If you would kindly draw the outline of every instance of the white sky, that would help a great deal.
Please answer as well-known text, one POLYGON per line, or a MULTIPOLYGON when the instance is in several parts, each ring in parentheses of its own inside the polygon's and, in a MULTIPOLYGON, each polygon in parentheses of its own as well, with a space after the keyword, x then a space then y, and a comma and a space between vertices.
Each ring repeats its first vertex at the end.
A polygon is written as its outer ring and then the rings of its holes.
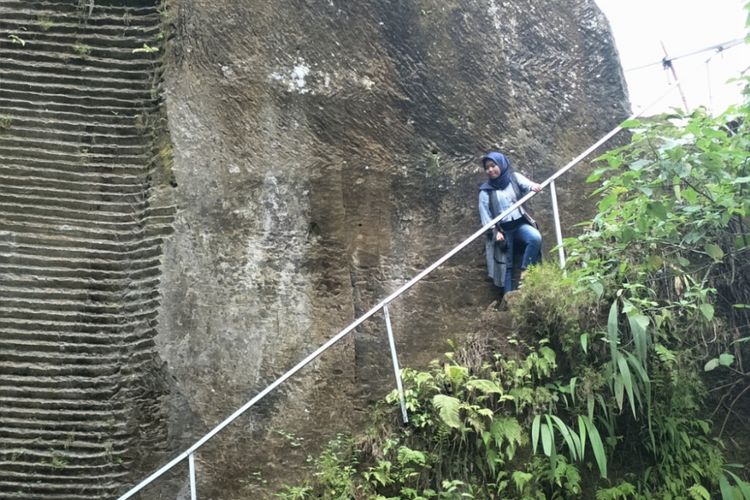
MULTIPOLYGON (((660 61, 664 56, 661 41, 665 46, 671 58, 743 37, 747 31, 745 27, 747 12, 743 7, 744 0, 595 0, 610 22, 628 85, 633 111, 640 111, 668 90, 671 77, 659 64, 645 69, 629 70, 646 64, 660 61)), ((738 75, 750 65, 750 47, 744 43, 721 52, 711 51, 675 60, 673 64, 690 110, 702 104, 715 113, 723 111, 728 105, 741 102, 738 84, 726 84, 727 80, 738 75)), ((683 107, 679 92, 675 89, 667 99, 646 114, 653 114, 674 107, 683 107)))

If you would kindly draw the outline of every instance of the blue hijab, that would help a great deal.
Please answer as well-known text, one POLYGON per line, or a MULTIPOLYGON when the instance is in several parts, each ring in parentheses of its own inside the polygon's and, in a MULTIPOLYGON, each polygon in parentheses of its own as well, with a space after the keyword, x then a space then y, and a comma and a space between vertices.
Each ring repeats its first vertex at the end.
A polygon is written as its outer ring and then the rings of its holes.
POLYGON ((505 155, 499 152, 488 152, 482 159, 482 163, 483 167, 486 166, 487 161, 492 161, 499 166, 501 172, 500 176, 494 179, 490 179, 479 187, 483 190, 505 189, 511 181, 510 177, 512 173, 510 162, 505 155))

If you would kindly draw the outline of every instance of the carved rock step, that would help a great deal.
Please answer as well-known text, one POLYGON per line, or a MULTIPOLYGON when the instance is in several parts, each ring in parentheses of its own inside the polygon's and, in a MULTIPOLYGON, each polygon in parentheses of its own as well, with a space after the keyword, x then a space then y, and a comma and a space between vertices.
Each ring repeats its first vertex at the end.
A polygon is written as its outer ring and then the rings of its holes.
MULTIPOLYGON (((25 255, 42 255, 54 258, 64 258, 69 254, 71 258, 84 259, 103 259, 107 260, 111 259, 134 260, 149 260, 160 257, 159 242, 144 247, 129 249, 118 248, 109 250, 93 249, 68 245, 46 245, 37 240, 29 241, 22 235, 6 234, 0 234, 0 252, 7 254, 11 253, 17 253, 25 255)), ((44 288, 44 284, 40 283, 31 288, 44 288)), ((92 289, 91 292, 95 294, 102 291, 101 289, 92 289)))
MULTIPOLYGON (((48 241, 53 238, 61 241, 86 243, 100 246, 110 244, 113 249, 120 245, 124 247, 130 244, 139 244, 142 238, 137 238, 138 234, 129 236, 127 232, 118 232, 101 230, 96 228, 84 229, 78 229, 66 224, 31 222, 30 220, 11 222, 4 222, 0 219, 0 231, 12 232, 16 238, 25 235, 39 234, 44 236, 38 241, 48 241)), ((102 216, 115 217, 118 215, 100 211, 102 216)), ((141 235, 147 235, 149 231, 148 227, 141 235)))
POLYGON ((28 157, 56 162, 68 162, 74 164, 78 163, 83 168, 88 166, 85 164, 104 162, 110 163, 110 171, 116 171, 122 166, 126 173, 138 173, 148 161, 148 155, 118 155, 116 150, 109 154, 93 154, 89 153, 84 156, 79 154, 56 152, 51 150, 53 145, 49 143, 41 146, 22 147, 14 145, 14 141, 3 140, 0 135, 0 159, 12 159, 28 157))
POLYGON ((1 427, 0 432, 0 440, 12 447, 26 447, 47 450, 51 447, 69 449, 73 451, 98 450, 115 447, 120 447, 132 438, 127 429, 121 429, 119 433, 111 432, 104 436, 100 433, 85 431, 62 432, 58 430, 42 429, 33 430, 26 434, 17 428, 1 427), (41 445, 35 441, 45 443, 41 445))
POLYGON ((108 240, 125 244, 132 241, 137 241, 139 237, 147 237, 151 235, 166 234, 171 229, 168 224, 168 218, 153 216, 141 216, 124 214, 120 217, 107 212, 91 212, 87 213, 60 208, 59 211, 65 211, 66 217, 54 217, 54 208, 36 207, 29 205, 28 210, 33 213, 23 216, 22 205, 12 205, 5 203, 0 203, 8 216, 14 216, 15 222, 7 224, 0 223, 0 228, 13 233, 15 237, 30 232, 40 232, 48 237, 54 234, 63 236, 68 239, 94 238, 100 240, 108 240), (90 214, 106 214, 109 221, 96 222, 90 214), (79 215, 78 220, 72 217, 79 215))
POLYGON ((133 240, 138 236, 145 236, 157 231, 156 226, 167 223, 164 217, 143 216, 138 214, 121 214, 121 216, 107 212, 72 210, 68 208, 58 208, 65 215, 55 217, 55 207, 37 207, 33 205, 11 204, 0 202, 0 207, 9 217, 13 217, 16 225, 21 224, 25 229, 12 228, 13 224, 4 225, 8 231, 13 231, 16 236, 31 231, 39 231, 48 236, 52 234, 60 234, 58 230, 48 228, 62 228, 66 230, 65 236, 70 238, 76 236, 84 238, 89 237, 102 239, 106 237, 112 241, 127 242, 133 240), (104 221, 98 221, 92 216, 97 214, 108 215, 104 221), (30 213, 24 212, 25 207, 30 213))
MULTIPOLYGON (((32 376, 47 375, 75 375, 82 376, 113 375, 118 373, 122 376, 125 372, 117 366, 107 366, 74 364, 60 365, 49 363, 17 363, 3 362, 0 366, 0 375, 12 374, 32 376)), ((133 373, 139 373, 134 368, 139 365, 146 366, 154 354, 148 353, 134 353, 129 367, 133 373)), ((78 419, 85 418, 83 415, 100 416, 97 412, 92 413, 81 408, 74 410, 66 410, 64 418, 78 419)), ((25 414, 22 408, 2 407, 0 411, 0 416, 14 417, 19 418, 25 414)), ((123 413, 119 418, 125 417, 123 413)))
POLYGON ((0 219, 0 237, 8 238, 10 236, 14 245, 45 246, 51 246, 61 248, 67 248, 73 251, 84 248, 95 251, 101 251, 119 253, 125 253, 136 250, 144 249, 148 249, 154 246, 162 246, 163 240, 157 236, 140 241, 126 242, 110 242, 99 239, 69 238, 62 236, 51 235, 45 232, 16 231, 16 229, 23 229, 17 225, 12 227, 8 224, 3 224, 0 219), (3 226, 9 227, 5 230, 3 226))
POLYGON ((44 276, 38 278, 22 276, 10 276, 3 278, 2 285, 9 288, 14 287, 22 290, 24 289, 29 290, 41 287, 74 290, 92 290, 95 292, 106 290, 134 290, 142 286, 149 286, 159 283, 152 278, 148 278, 141 280, 122 279, 116 280, 99 280, 95 281, 78 278, 60 278, 44 276))
MULTIPOLYGON (((60 341, 48 341, 32 340, 25 338, 6 338, 0 339, 0 348, 9 352, 18 351, 29 351, 59 353, 68 353, 91 355, 101 355, 115 358, 137 350, 147 350, 154 348, 154 340, 149 338, 143 338, 127 343, 72 343, 60 341)), ((80 380, 64 379, 56 378, 48 382, 55 383, 49 387, 68 388, 77 390, 94 388, 91 382, 85 383, 80 380), (77 382, 83 384, 80 386, 70 385, 77 382)), ((12 387, 20 385, 26 386, 30 383, 38 387, 38 380, 21 377, 12 377, 0 381, 0 387, 8 386, 12 387)), ((98 383, 97 387, 106 388, 102 384, 98 383)), ((113 379, 109 384, 114 383, 113 379)))
POLYGON ((36 468, 39 472, 60 474, 62 468, 73 477, 88 476, 91 472, 100 474, 121 469, 126 456, 121 450, 104 451, 96 453, 72 453, 65 450, 55 450, 49 451, 18 449, 9 449, 7 453, 0 452, 0 479, 5 470, 19 472, 29 471, 29 465, 36 464, 36 468), (15 457, 18 465, 3 466, 4 460, 15 457))
POLYGON ((38 228, 46 232, 48 226, 59 226, 71 230, 70 235, 77 229, 85 237, 84 233, 111 234, 120 241, 128 240, 128 234, 143 231, 143 222, 147 209, 146 202, 137 203, 133 201, 133 210, 138 212, 130 213, 122 208, 123 203, 91 200, 90 201, 36 196, 22 196, 21 194, 9 193, 0 197, 0 206, 8 215, 12 215, 16 223, 22 222, 29 225, 26 229, 17 232, 33 232, 38 228))
POLYGON ((157 319, 155 315, 134 316, 130 315, 122 318, 117 322, 100 321, 95 323, 75 318, 65 318, 53 319, 38 317, 21 317, 11 314, 0 314, 0 323, 17 330, 46 331, 52 332, 56 331, 61 334, 65 332, 99 333, 103 334, 109 330, 113 342, 121 336, 125 336, 132 333, 132 338, 138 338, 138 334, 142 335, 150 330, 144 324, 151 326, 149 321, 157 319))
POLYGON ((103 24, 132 25, 136 26, 140 24, 155 25, 159 23, 159 6, 153 2, 149 4, 136 7, 103 0, 97 0, 95 5, 78 4, 74 2, 67 2, 9 0, 5 1, 0 11, 17 18, 24 18, 30 21, 37 21, 38 16, 56 16, 63 17, 76 24, 79 29, 99 26, 103 24), (144 23, 138 23, 141 19, 144 23))
POLYGON ((89 109, 94 109, 100 112, 104 110, 112 112, 129 113, 133 116, 150 111, 154 105, 153 99, 142 97, 135 101, 130 101, 126 99, 103 97, 81 93, 77 94, 57 93, 51 92, 51 88, 46 92, 44 86, 38 86, 31 84, 9 84, 0 89, 0 98, 19 100, 36 100, 50 102, 54 104, 71 106, 71 110, 78 111, 89 109))
POLYGON ((113 88, 107 88, 105 81, 103 86, 96 80, 72 83, 50 83, 33 79, 25 79, 19 74, 4 74, 3 81, 3 86, 0 90, 4 95, 11 92, 26 92, 43 96, 55 95, 67 99, 60 102, 71 102, 71 99, 96 99, 96 102, 103 106, 111 105, 124 108, 130 108, 149 103, 152 99, 150 91, 137 89, 133 90, 127 87, 113 88))
MULTIPOLYGON (((45 206, 58 207, 66 212, 59 212, 61 218, 66 217, 78 220, 82 218, 98 219, 85 216, 95 211, 104 215, 131 216, 130 222, 136 221, 147 210, 148 204, 145 197, 146 192, 135 195, 99 193, 92 191, 85 192, 45 188, 7 186, 3 193, 0 193, 0 201, 4 208, 12 209, 12 205, 27 208, 36 205, 43 209, 45 206)), ((116 220, 107 222, 119 222, 116 220)))
POLYGON ((131 126, 144 113, 150 113, 151 108, 140 111, 134 110, 121 111, 103 110, 98 107, 85 107, 55 102, 46 97, 40 98, 39 102, 27 99, 4 96, 0 94, 0 105, 3 110, 4 116, 8 116, 11 121, 11 127, 15 117, 27 117, 43 119, 51 117, 56 117, 60 119, 88 120, 92 126, 117 125, 131 126))
MULTIPOLYGON (((39 476, 39 480, 50 483, 62 485, 71 480, 75 476, 67 467, 62 470, 54 472, 49 472, 39 476)), ((89 472, 84 475, 98 483, 106 485, 107 483, 117 479, 123 478, 128 473, 123 471, 119 472, 114 470, 108 473, 104 472, 94 473, 89 472)), ((2 473, 5 480, 11 482, 21 480, 28 480, 29 476, 27 472, 23 472, 4 470, 2 473)), ((75 489, 81 490, 80 487, 75 489)))
POLYGON ((12 116, 8 116, 10 123, 2 132, 2 137, 17 142, 23 142, 29 144, 36 142, 43 142, 66 147, 62 151, 73 151, 81 154, 96 153, 96 148, 111 148, 124 153, 137 154, 151 150, 145 127, 139 133, 132 127, 129 135, 120 134, 115 135, 91 125, 79 126, 63 123, 58 126, 54 122, 46 121, 40 129, 21 126, 12 116))
MULTIPOLYGON (((144 259, 115 259, 111 260, 99 258, 93 259, 60 259, 48 256, 45 251, 37 254, 17 252, 7 254, 0 247, 0 257, 8 264, 16 266, 44 267, 77 269, 84 268, 125 273, 158 267, 160 266, 160 259, 156 258, 144 259)), ((44 289, 40 287, 33 289, 22 289, 5 287, 0 279, 0 298, 13 296, 17 298, 36 297, 43 299, 50 299, 73 300, 77 298, 83 298, 93 301, 105 301, 124 297, 98 291, 88 291, 84 293, 67 290, 44 289)), ((128 299, 135 297, 156 297, 157 291, 133 291, 128 293, 128 299)))
POLYGON ((114 169, 119 165, 132 168, 137 165, 143 165, 149 162, 151 155, 147 148, 138 148, 113 146, 103 146, 79 144, 69 144, 64 142, 51 140, 15 138, 4 134, 0 139, 0 154, 4 157, 28 156, 56 161, 66 161, 81 164, 89 161, 96 162, 106 162, 112 164, 114 169))
MULTIPOLYGON (((125 311, 121 314, 101 313, 77 311, 39 310, 29 308, 17 307, 12 307, 2 304, 0 307, 0 318, 8 319, 12 318, 58 322, 76 323, 81 322, 90 324, 103 325, 101 324, 118 325, 124 319, 145 319, 156 318, 159 310, 151 308, 141 310, 125 311)), ((1 353, 3 355, 7 353, 1 353)))
POLYGON ((41 431, 50 432, 79 433, 95 435, 107 435, 120 436, 132 434, 132 431, 124 421, 116 421, 109 417, 104 420, 87 419, 83 420, 79 420, 71 419, 64 421, 57 419, 55 415, 46 415, 39 417, 31 418, 25 413, 19 418, 5 416, 0 413, 0 426, 4 429, 15 429, 21 431, 28 428, 30 433, 41 431))
POLYGON ((52 58, 43 54, 33 56, 29 53, 29 57, 36 57, 33 66, 29 65, 28 60, 20 60, 16 58, 5 58, 0 61, 0 69, 10 72, 24 72, 41 77, 58 77, 63 79, 70 78, 78 79, 83 78, 89 78, 104 82, 120 82, 129 83, 138 88, 142 86, 150 92, 150 88, 162 81, 162 73, 158 71, 144 71, 140 69, 97 68, 89 65, 78 65, 63 61, 59 56, 52 58))
MULTIPOLYGON (((126 205, 131 207, 131 212, 135 206, 138 211, 143 211, 147 204, 147 186, 141 185, 141 190, 134 190, 130 192, 119 192, 115 190, 100 190, 94 185, 87 185, 83 182, 66 189, 66 184, 56 185, 48 181, 46 187, 27 183, 25 178, 16 178, 14 182, 10 180, 2 183, 8 194, 19 195, 24 195, 22 202, 27 202, 27 199, 41 198, 58 199, 62 197, 79 199, 87 203, 95 203, 102 202, 117 205, 126 205)), ((0 170, 0 181, 7 179, 0 170)))
POLYGON ((120 345, 130 342, 136 342, 142 339, 152 337, 155 333, 155 320, 149 320, 139 319, 134 321, 127 319, 118 325, 95 325, 83 323, 62 323, 50 321, 42 321, 32 322, 25 319, 9 318, 0 318, 0 327, 5 332, 4 337, 11 338, 21 338, 30 340, 59 341, 74 342, 79 341, 95 343, 108 341, 120 345))
MULTIPOLYGON (((16 223, 4 225, 0 222, 0 227, 5 227, 4 237, 11 235, 16 240, 31 231, 42 234, 46 242, 53 235, 61 235, 60 231, 48 227, 58 227, 66 230, 64 237, 67 242, 84 240, 89 236, 100 241, 109 234, 108 240, 126 245, 132 242, 138 242, 138 238, 129 238, 133 235, 139 235, 146 238, 153 236, 170 234, 173 229, 169 224, 169 216, 130 216, 135 220, 128 221, 128 216, 123 216, 120 222, 106 222, 85 224, 89 219, 56 218, 51 215, 39 215, 35 213, 27 216, 15 215, 16 223), (19 230, 19 224, 24 228, 19 230), (76 237, 76 230, 80 235, 76 237)), ((11 215, 19 213, 16 206, 9 206, 5 204, 0 204, 4 207, 8 207, 6 214, 11 215)), ((43 251, 31 251, 25 253, 29 255, 43 255, 43 251)), ((33 208, 36 213, 44 210, 33 208)), ((4 245, 0 245, 1 253, 4 245)))
POLYGON ((37 175, 53 178, 58 175, 62 178, 68 180, 83 180, 90 179, 95 182, 110 182, 114 183, 127 182, 132 182, 140 187, 147 185, 148 169, 142 165, 126 165, 97 162, 87 159, 83 161, 79 158, 73 161, 66 160, 55 157, 51 159, 43 159, 30 157, 26 152, 18 153, 0 152, 0 170, 9 169, 18 171, 16 166, 25 162, 28 163, 28 172, 37 175))
POLYGON ((82 73, 89 67, 98 72, 112 69, 117 72, 140 72, 151 77, 156 74, 155 69, 160 62, 156 60, 140 60, 134 61, 87 57, 68 55, 63 56, 54 52, 26 51, 15 46, 9 46, 7 41, 0 39, 0 48, 6 57, 17 64, 25 62, 32 65, 41 64, 54 64, 63 67, 80 67, 82 73))
POLYGON ((5 332, 4 336, 19 335, 18 331, 25 333, 23 338, 53 341, 63 339, 70 342, 80 340, 93 343, 99 340, 113 342, 123 342, 134 341, 154 334, 155 323, 148 320, 140 319, 135 321, 127 320, 117 325, 96 325, 72 322, 68 323, 62 323, 51 321, 30 321, 26 319, 8 318, 0 318, 0 327, 5 332))
MULTIPOLYGON (((17 455, 24 450, 12 450, 17 458, 16 462, 11 462, 6 458, 12 458, 14 454, 9 454, 9 457, 4 457, 0 451, 0 479, 7 473, 27 474, 37 472, 42 475, 57 475, 61 474, 60 466, 53 463, 54 455, 50 453, 44 454, 37 452, 17 455)), ((109 460, 106 456, 93 461, 80 464, 73 462, 67 462, 65 468, 66 475, 70 478, 93 475, 105 475, 119 472, 123 468, 119 462, 109 460)), ((127 464, 127 458, 122 457, 123 461, 127 464)))
POLYGON ((71 191, 81 191, 88 190, 100 193, 104 193, 122 196, 141 196, 147 188, 141 176, 106 176, 99 174, 74 173, 55 170, 32 168, 9 163, 0 166, 0 186, 19 186, 31 188, 50 188, 71 191))
POLYGON ((40 42, 51 42, 71 46, 80 45, 129 50, 132 54, 134 49, 142 48, 144 41, 150 41, 152 46, 159 43, 161 34, 158 27, 151 25, 144 25, 134 29, 127 27, 120 29, 118 33, 106 33, 101 30, 91 31, 81 31, 63 18, 56 24, 50 19, 44 19, 44 24, 40 23, 38 17, 32 20, 15 18, 5 18, 0 24, 0 33, 6 37, 10 34, 18 36, 26 42, 24 46, 32 49, 40 42))
POLYGON ((105 48, 93 47, 85 45, 69 45, 64 43, 46 42, 34 42, 32 47, 25 47, 21 49, 8 38, 2 38, 0 42, 0 50, 7 54, 8 59, 19 61, 27 61, 33 64, 36 60, 49 61, 52 54, 57 54, 58 60, 66 64, 73 63, 85 64, 99 69, 114 65, 119 69, 139 69, 150 70, 156 65, 161 64, 157 54, 141 53, 135 54, 129 49, 105 48))
MULTIPOLYGON (((16 483, 10 482, 6 482, 0 483, 0 492, 5 492, 5 498, 16 500, 110 500, 117 497, 114 493, 117 491, 115 486, 100 485, 95 488, 88 488, 89 481, 83 482, 77 487, 67 487, 61 492, 44 492, 36 491, 22 486, 16 484, 33 484, 32 475, 27 482, 16 483)), ((2 475, 2 470, 0 470, 0 475, 2 475)))
POLYGON ((31 68, 20 61, 16 61, 12 59, 5 59, 0 62, 0 70, 12 80, 17 81, 31 81, 53 85, 64 85, 80 87, 95 87, 103 90, 101 92, 116 91, 127 89, 142 93, 145 97, 150 95, 155 83, 160 83, 152 78, 145 78, 141 72, 131 74, 125 73, 131 78, 120 78, 107 72, 94 70, 86 68, 74 73, 67 68, 60 65, 44 64, 38 63, 31 68), (135 75, 139 75, 139 79, 134 79, 135 75))
POLYGON ((144 197, 140 194, 113 196, 107 193, 90 192, 85 194, 80 192, 29 187, 24 188, 11 185, 6 187, 8 196, 0 198, 0 210, 17 221, 35 221, 41 224, 67 224, 73 227, 79 226, 116 232, 130 232, 142 229, 147 219, 160 217, 148 215, 149 208, 144 197), (90 205, 89 211, 80 205, 74 205, 70 202, 61 202, 61 196, 75 197, 90 205), (124 203, 132 203, 133 213, 111 210, 124 203), (99 213, 108 214, 107 218, 96 217, 99 213))
MULTIPOLYGON (((50 485, 49 491, 69 491, 86 492, 89 498, 104 498, 109 499, 114 498, 113 494, 117 487, 118 481, 125 478, 126 473, 113 471, 108 473, 88 474, 81 472, 77 475, 84 476, 91 481, 82 484, 74 482, 75 476, 70 469, 69 464, 59 461, 55 467, 59 469, 39 476, 34 476, 35 481, 29 481, 28 473, 13 471, 7 471, 0 469, 0 474, 3 478, 0 482, 0 492, 11 493, 6 498, 12 499, 21 498, 45 498, 43 497, 24 497, 22 493, 17 495, 14 490, 18 483, 26 485, 35 484, 35 487, 23 487, 20 491, 26 491, 26 494, 38 494, 46 490, 43 485, 50 485), (96 488, 86 486, 89 482, 97 484, 96 488)), ((56 498, 68 500, 71 496, 65 495, 56 498)))
POLYGON ((38 311, 75 312, 84 313, 92 315, 105 315, 121 313, 124 316, 149 311, 158 307, 159 301, 159 296, 149 300, 127 300, 115 301, 108 303, 87 301, 55 300, 36 298, 20 298, 15 296, 11 298, 4 298, 2 308, 12 309, 19 308, 38 311))
POLYGON ((76 125, 69 123, 56 123, 48 121, 41 127, 33 127, 23 126, 18 119, 13 119, 10 126, 2 134, 7 137, 37 140, 52 140, 67 143, 71 145, 77 145, 78 149, 90 147, 94 145, 113 147, 121 147, 127 150, 127 148, 138 147, 140 151, 148 151, 151 147, 145 134, 146 130, 139 134, 135 133, 134 127, 130 127, 128 136, 124 134, 125 128, 120 128, 121 134, 111 134, 107 129, 98 129, 89 125, 76 125))
POLYGON ((81 408, 85 408, 91 412, 97 412, 100 416, 104 416, 114 411, 124 410, 126 405, 125 402, 117 400, 107 401, 102 401, 91 399, 70 399, 0 396, 0 403, 16 409, 22 409, 66 412, 70 410, 78 411, 81 408))
POLYGON ((16 134, 27 133, 48 133, 55 130, 59 134, 76 134, 76 139, 80 137, 80 133, 91 134, 98 138, 112 138, 112 140, 137 140, 141 143, 151 142, 147 133, 149 128, 143 117, 139 116, 125 123, 115 124, 106 123, 98 124, 89 119, 60 117, 58 113, 49 113, 45 116, 19 116, 12 110, 5 109, 6 116, 11 117, 11 122, 5 133, 12 132, 16 134))

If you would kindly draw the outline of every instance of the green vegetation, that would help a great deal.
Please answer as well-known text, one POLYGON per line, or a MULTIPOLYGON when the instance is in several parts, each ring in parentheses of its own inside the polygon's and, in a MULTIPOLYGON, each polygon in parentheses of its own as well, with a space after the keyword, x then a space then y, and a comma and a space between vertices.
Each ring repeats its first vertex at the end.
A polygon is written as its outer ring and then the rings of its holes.
POLYGON ((397 395, 391 394, 379 409, 365 436, 334 439, 316 460, 305 483, 286 487, 276 496, 287 499, 402 498, 571 498, 624 499, 637 498, 750 499, 748 455, 736 457, 745 464, 731 464, 732 456, 750 445, 747 416, 750 406, 750 374, 744 364, 750 353, 750 250, 748 229, 750 210, 750 102, 714 118, 701 111, 627 123, 632 142, 605 154, 588 181, 598 183, 598 212, 581 236, 564 242, 570 259, 564 273, 551 264, 534 267, 507 307, 515 330, 501 354, 494 339, 475 338, 423 371, 403 370, 410 424, 400 425, 397 395))
POLYGON ((0 116, 0 133, 2 133, 7 130, 9 129, 12 124, 12 118, 8 116, 0 116))
POLYGON ((152 46, 151 46, 145 43, 144 43, 142 47, 133 49, 132 52, 135 53, 151 53, 158 52, 160 48, 152 46))
POLYGON ((24 47, 26 43, 26 41, 18 36, 14 34, 10 34, 9 36, 8 34, 8 39, 14 44, 18 44, 24 47))
POLYGON ((47 31, 53 27, 54 23, 50 17, 46 16, 38 16, 37 21, 40 27, 43 31, 47 31))
POLYGON ((86 44, 80 43, 76 43, 73 47, 74 50, 78 55, 85 56, 89 55, 92 49, 92 47, 86 44))

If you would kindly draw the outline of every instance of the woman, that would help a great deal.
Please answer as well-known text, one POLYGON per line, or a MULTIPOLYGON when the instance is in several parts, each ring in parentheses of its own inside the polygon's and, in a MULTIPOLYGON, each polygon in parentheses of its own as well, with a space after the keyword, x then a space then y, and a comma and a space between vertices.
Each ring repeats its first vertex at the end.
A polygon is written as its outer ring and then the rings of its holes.
MULTIPOLYGON (((531 220, 521 206, 510 213, 499 222, 488 237, 486 247, 488 274, 495 284, 506 292, 513 290, 512 276, 513 272, 513 253, 515 247, 523 247, 523 254, 520 267, 522 274, 531 265, 538 263, 541 258, 541 233, 531 224, 531 220)), ((480 186, 478 207, 482 225, 486 225, 498 215, 506 210, 520 198, 530 191, 539 192, 542 187, 524 176, 514 172, 506 156, 498 152, 490 152, 482 158, 482 163, 489 180, 480 186)))

